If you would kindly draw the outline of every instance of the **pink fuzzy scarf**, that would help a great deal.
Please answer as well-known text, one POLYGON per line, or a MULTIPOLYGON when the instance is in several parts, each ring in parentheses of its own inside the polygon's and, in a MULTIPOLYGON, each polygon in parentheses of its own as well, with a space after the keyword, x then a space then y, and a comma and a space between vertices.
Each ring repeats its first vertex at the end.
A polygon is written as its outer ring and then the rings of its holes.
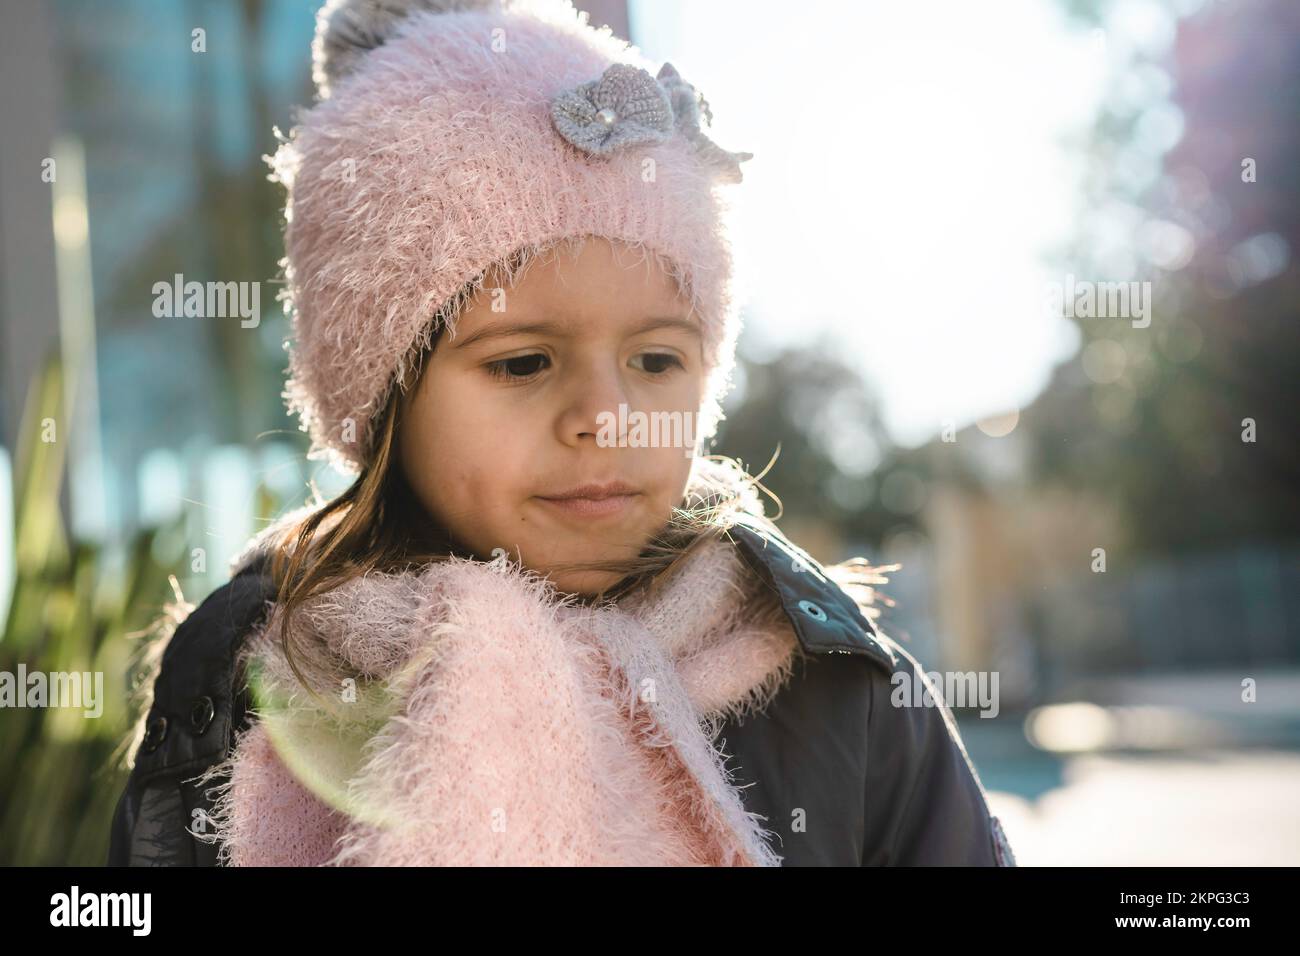
POLYGON ((239 865, 780 865, 757 815, 745 811, 714 742, 725 717, 762 709, 791 673, 797 642, 787 618, 727 539, 705 539, 651 598, 639 592, 615 606, 585 607, 503 557, 489 563, 456 559, 407 574, 369 574, 315 600, 294 617, 295 660, 321 696, 314 700, 289 669, 278 640, 279 612, 246 642, 243 660, 255 687, 252 725, 238 736, 231 758, 204 776, 230 775, 214 789, 214 812, 196 836, 220 843, 220 862, 239 865))

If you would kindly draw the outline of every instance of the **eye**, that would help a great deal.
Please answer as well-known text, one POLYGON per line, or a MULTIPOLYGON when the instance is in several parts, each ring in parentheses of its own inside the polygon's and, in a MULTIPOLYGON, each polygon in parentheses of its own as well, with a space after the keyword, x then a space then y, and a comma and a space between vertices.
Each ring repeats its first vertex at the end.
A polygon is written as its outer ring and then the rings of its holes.
POLYGON ((673 367, 684 368, 683 364, 677 356, 670 353, 641 353, 633 358, 646 360, 645 365, 642 370, 654 375, 662 375, 673 367))
POLYGON ((550 361, 544 353, 533 353, 486 363, 485 367, 493 378, 500 380, 520 380, 529 378, 541 371, 550 361))

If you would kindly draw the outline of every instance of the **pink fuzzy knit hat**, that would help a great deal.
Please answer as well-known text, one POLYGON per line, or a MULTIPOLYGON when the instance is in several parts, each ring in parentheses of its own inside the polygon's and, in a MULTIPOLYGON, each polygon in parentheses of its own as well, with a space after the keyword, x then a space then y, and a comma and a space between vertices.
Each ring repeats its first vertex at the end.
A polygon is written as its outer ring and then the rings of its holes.
POLYGON ((597 30, 566 0, 331 0, 320 11, 313 57, 318 96, 273 157, 275 177, 287 187, 285 271, 293 331, 286 401, 312 439, 310 456, 354 474, 371 459, 374 417, 441 323, 454 332, 456 316, 494 264, 512 278, 531 257, 559 240, 593 236, 624 242, 658 258, 689 299, 703 331, 709 386, 696 433, 701 444, 714 434, 732 371, 739 320, 735 312, 724 183, 738 182, 746 153, 728 153, 706 138, 700 123, 711 119, 707 102, 666 63, 654 76, 638 51, 605 29, 597 30))

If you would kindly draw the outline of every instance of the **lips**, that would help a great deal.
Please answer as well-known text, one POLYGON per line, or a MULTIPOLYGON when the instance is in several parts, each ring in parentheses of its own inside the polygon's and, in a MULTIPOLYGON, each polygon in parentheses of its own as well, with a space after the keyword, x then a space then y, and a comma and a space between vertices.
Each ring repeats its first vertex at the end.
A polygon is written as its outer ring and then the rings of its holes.
POLYGON ((591 483, 571 488, 555 494, 537 496, 539 500, 549 507, 564 514, 588 517, 616 516, 625 512, 640 493, 634 486, 622 481, 616 481, 599 484, 591 483))
POLYGON ((590 483, 551 494, 537 496, 549 500, 566 500, 579 498, 593 500, 601 500, 617 496, 634 495, 638 493, 638 489, 626 482, 620 480, 603 483, 590 483))

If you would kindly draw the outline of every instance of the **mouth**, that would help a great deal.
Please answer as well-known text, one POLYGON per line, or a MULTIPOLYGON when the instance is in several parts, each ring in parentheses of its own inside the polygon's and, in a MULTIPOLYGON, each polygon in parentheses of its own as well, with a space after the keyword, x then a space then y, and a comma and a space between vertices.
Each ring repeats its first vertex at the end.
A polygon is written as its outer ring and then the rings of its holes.
POLYGON ((576 487, 550 495, 540 495, 536 498, 552 509, 564 514, 587 517, 601 517, 616 516, 625 513, 640 494, 638 490, 625 482, 618 481, 604 484, 590 484, 576 487))

